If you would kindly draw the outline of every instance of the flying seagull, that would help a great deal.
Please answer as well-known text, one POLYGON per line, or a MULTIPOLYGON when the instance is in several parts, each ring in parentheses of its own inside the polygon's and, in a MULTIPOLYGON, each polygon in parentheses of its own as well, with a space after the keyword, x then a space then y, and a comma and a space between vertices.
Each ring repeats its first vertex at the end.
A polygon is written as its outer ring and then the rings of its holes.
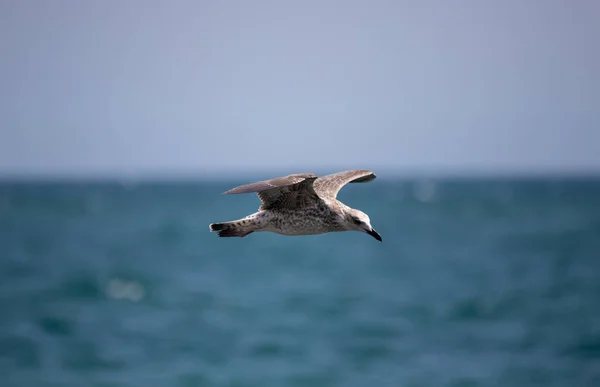
POLYGON ((243 237, 254 232, 267 231, 285 235, 310 235, 341 231, 360 231, 368 234, 381 242, 383 238, 372 228, 368 215, 359 210, 351 208, 335 198, 342 187, 348 183, 359 183, 371 181, 377 177, 371 170, 350 170, 319 177, 311 173, 294 174, 239 186, 223 193, 234 194, 256 193, 262 203, 257 212, 238 220, 209 224, 210 232, 218 232, 218 237, 243 237))

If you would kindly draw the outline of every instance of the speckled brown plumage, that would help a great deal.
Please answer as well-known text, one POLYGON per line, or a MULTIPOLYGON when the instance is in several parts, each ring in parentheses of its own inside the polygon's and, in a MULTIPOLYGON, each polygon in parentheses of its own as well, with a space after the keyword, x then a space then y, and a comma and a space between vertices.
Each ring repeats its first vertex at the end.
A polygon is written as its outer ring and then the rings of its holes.
POLYGON ((224 193, 233 194, 256 193, 261 201, 261 205, 257 212, 237 221, 210 224, 210 230, 218 232, 218 236, 225 237, 237 236, 243 237, 253 232, 268 231, 284 235, 311 235, 331 232, 352 230, 366 232, 381 241, 379 234, 371 227, 369 217, 361 211, 349 207, 336 199, 339 190, 347 183, 372 181, 376 177, 374 173, 368 170, 351 170, 320 177, 310 173, 295 174, 238 186, 224 193))

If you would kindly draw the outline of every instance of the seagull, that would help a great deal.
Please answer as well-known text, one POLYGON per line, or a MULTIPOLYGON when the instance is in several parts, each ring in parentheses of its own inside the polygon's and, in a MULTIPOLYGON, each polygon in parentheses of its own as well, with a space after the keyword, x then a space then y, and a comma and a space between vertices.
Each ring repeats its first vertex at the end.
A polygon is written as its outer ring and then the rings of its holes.
POLYGON ((359 231, 370 235, 382 243, 382 237, 372 227, 368 215, 357 209, 353 209, 336 199, 339 190, 348 183, 357 183, 370 182, 377 176, 370 170, 348 170, 320 177, 311 173, 299 173, 238 186, 222 194, 237 194, 256 193, 261 201, 258 211, 239 220, 209 224, 210 232, 217 232, 219 237, 244 237, 254 232, 272 232, 282 235, 311 235, 342 231, 359 231))

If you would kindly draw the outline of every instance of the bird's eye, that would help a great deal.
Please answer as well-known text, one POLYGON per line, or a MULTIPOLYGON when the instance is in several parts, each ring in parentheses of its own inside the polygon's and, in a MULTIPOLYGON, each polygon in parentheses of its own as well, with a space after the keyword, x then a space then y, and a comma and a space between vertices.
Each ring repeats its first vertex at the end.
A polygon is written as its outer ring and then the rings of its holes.
POLYGON ((353 219, 354 223, 358 225, 359 224, 361 223, 360 219, 359 219, 355 217, 353 217, 353 219))

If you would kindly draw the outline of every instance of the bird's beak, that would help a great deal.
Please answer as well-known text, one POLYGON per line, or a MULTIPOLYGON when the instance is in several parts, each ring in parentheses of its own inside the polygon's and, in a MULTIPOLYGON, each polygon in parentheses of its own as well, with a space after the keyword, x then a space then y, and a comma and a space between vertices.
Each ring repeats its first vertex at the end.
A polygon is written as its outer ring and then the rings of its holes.
POLYGON ((372 228, 370 229, 365 232, 372 236, 379 241, 382 242, 382 239, 380 235, 377 231, 372 228))

